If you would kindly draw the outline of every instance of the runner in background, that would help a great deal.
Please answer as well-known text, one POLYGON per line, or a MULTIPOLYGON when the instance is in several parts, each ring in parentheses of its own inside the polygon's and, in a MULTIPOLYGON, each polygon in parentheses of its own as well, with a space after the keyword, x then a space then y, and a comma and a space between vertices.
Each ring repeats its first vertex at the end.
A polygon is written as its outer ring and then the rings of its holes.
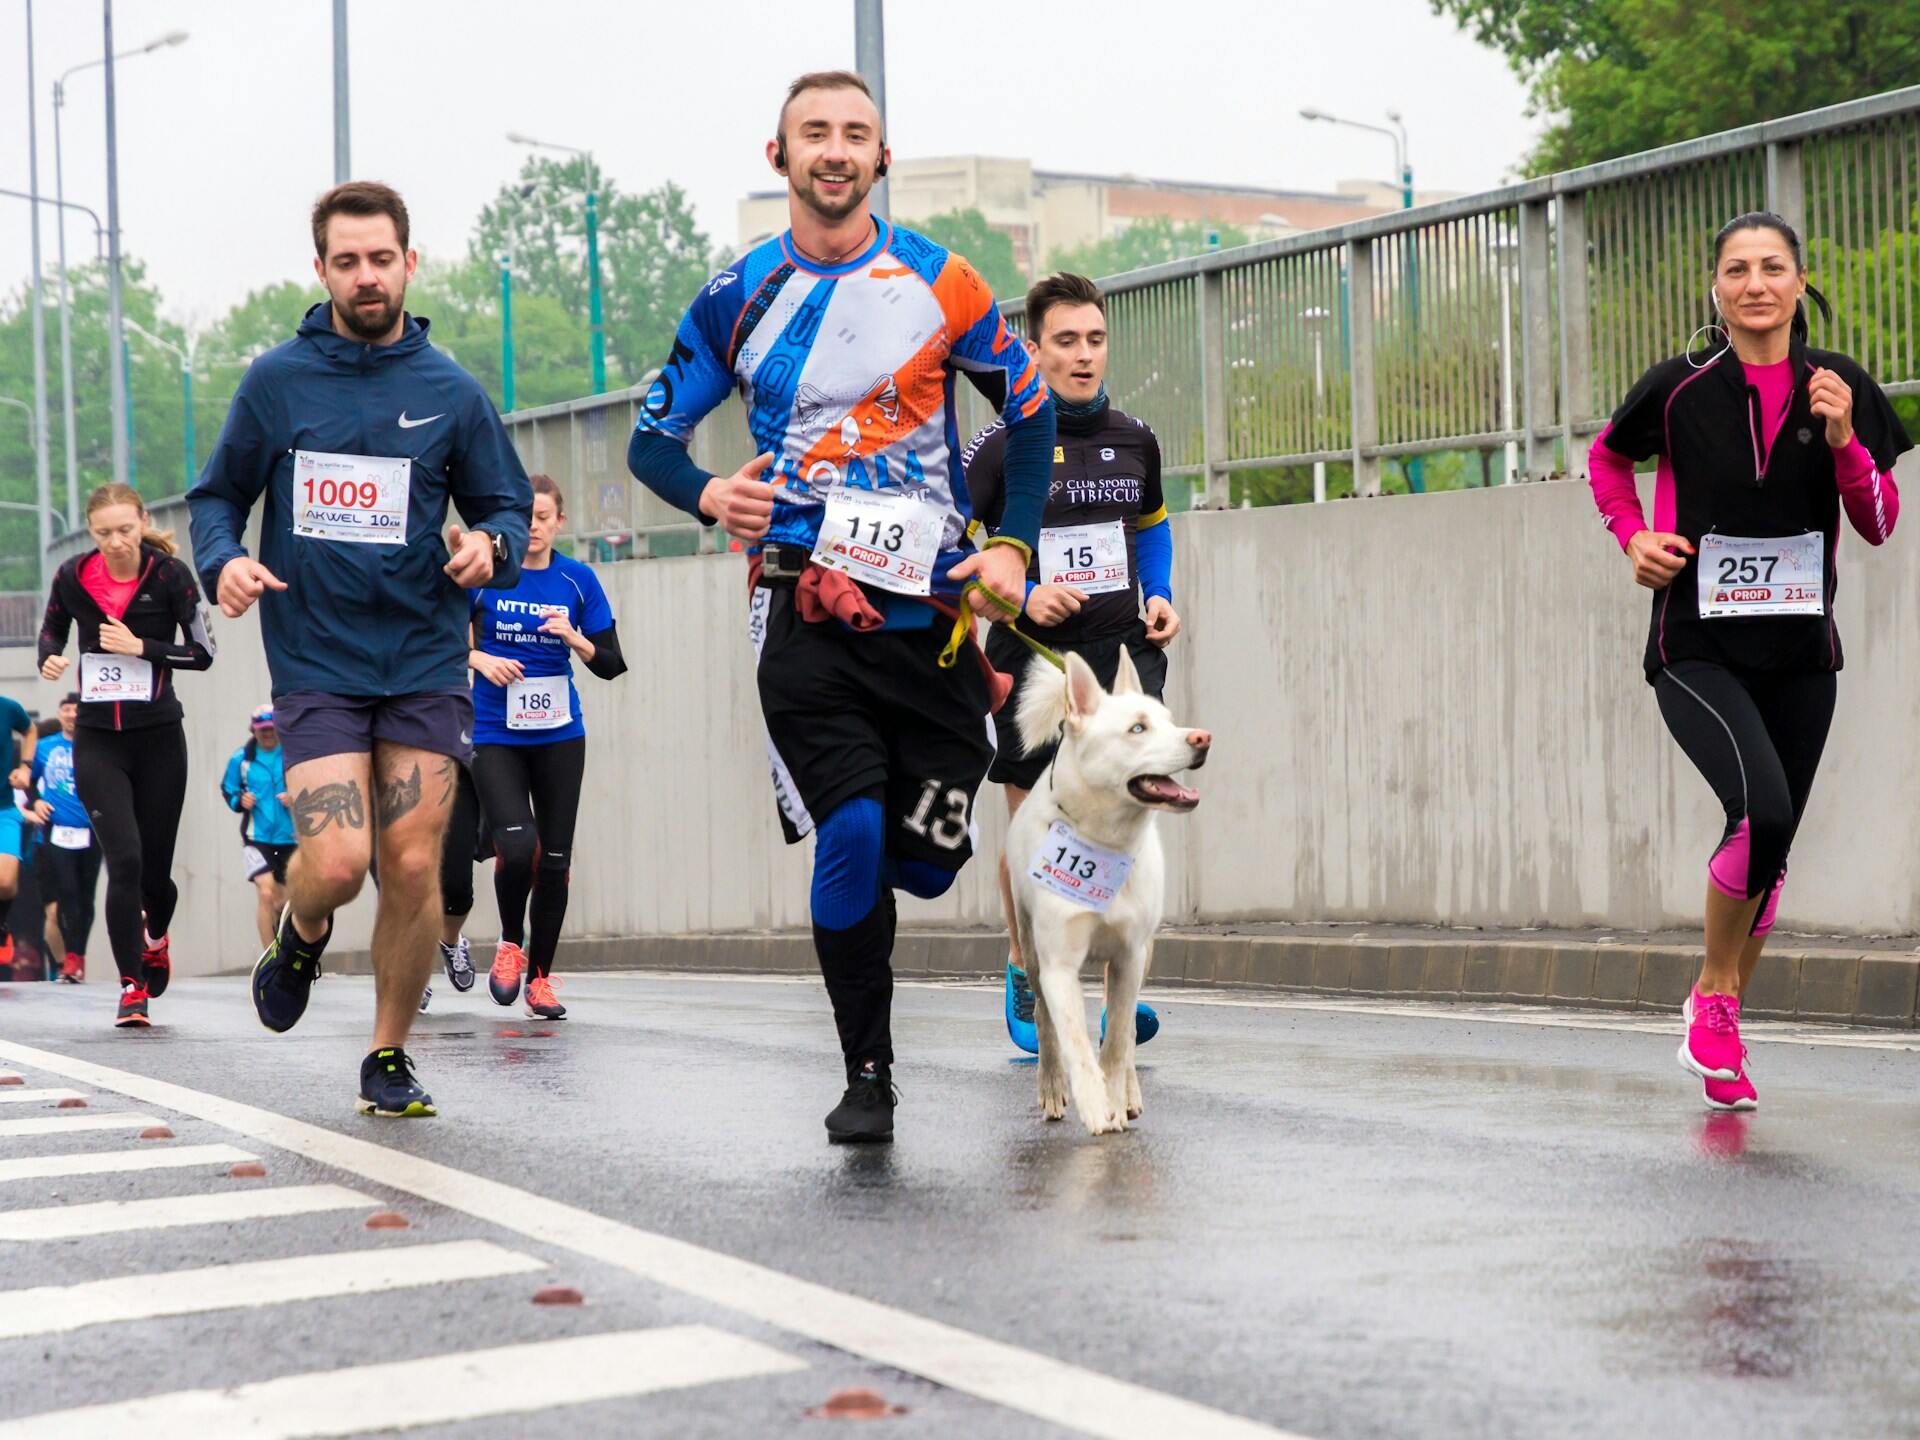
POLYGON ((1758 1102, 1739 1032, 1740 1002, 1774 924, 1789 856, 1827 739, 1843 657, 1834 617, 1842 510, 1857 535, 1876 547, 1889 538, 1900 507, 1893 463, 1913 445, 1883 392, 1853 358, 1808 346, 1807 296, 1831 319, 1826 300, 1809 286, 1798 234, 1780 215, 1757 211, 1728 221, 1712 242, 1710 345, 1656 364, 1635 384, 1589 452, 1591 484, 1604 523, 1629 560, 1635 582, 1654 592, 1642 668, 1675 741, 1717 793, 1726 827, 1706 866, 1704 964, 1684 1007, 1679 1064, 1703 1081, 1705 1104, 1720 1111, 1754 1109, 1758 1102), (1634 486, 1634 463, 1658 456, 1651 527, 1634 486))
POLYGON ((228 808, 241 816, 240 826, 244 875, 257 891, 256 927, 262 947, 270 945, 280 912, 286 901, 286 874, 296 841, 285 772, 285 762, 271 704, 259 706, 250 717, 251 736, 228 760, 220 789, 228 808))
POLYGON ((563 1019, 567 1012, 554 994, 551 971, 567 906, 574 837, 584 776, 587 736, 571 663, 576 656, 598 679, 611 680, 626 672, 612 612, 595 571, 553 549, 565 516, 562 492, 550 476, 534 475, 530 537, 518 584, 511 590, 481 588, 471 593, 471 621, 476 788, 496 858, 495 888, 502 930, 488 979, 490 996, 503 1007, 517 999, 526 973, 526 1012, 542 1019, 563 1019))
MULTIPOLYGON (((0 969, 11 978, 13 962, 13 944, 7 925, 10 909, 20 890, 21 866, 25 841, 22 829, 23 821, 18 805, 8 805, 0 815, 0 969)), ((30 713, 13 698, 0 696, 0 726, 10 737, 11 758, 7 768, 12 773, 29 758, 33 721, 30 713)), ((13 788, 24 789, 17 778, 13 788)))
POLYGON ((143 503, 132 487, 113 481, 94 490, 87 503, 87 525, 97 548, 64 563, 54 578, 38 649, 43 677, 57 682, 73 664, 62 653, 76 621, 80 629, 79 702, 73 755, 78 791, 106 860, 106 927, 122 981, 117 1026, 143 1027, 149 1024, 149 1002, 164 992, 172 974, 168 930, 178 897, 170 869, 187 786, 188 752, 173 671, 205 669, 213 662, 212 643, 192 572, 175 554, 172 535, 153 529, 143 503))
MULTIPOLYGON (((1110 405, 1106 391, 1108 336, 1104 296, 1087 277, 1060 272, 1031 286, 1026 299, 1027 347, 1056 402, 1057 439, 1038 552, 1029 570, 1023 629, 1059 654, 1080 653, 1104 687, 1112 688, 1123 649, 1128 653, 1145 693, 1160 699, 1168 670, 1164 650, 1181 630, 1171 601, 1172 539, 1163 492, 1160 446, 1150 426, 1110 405)), ((977 435, 962 454, 967 486, 976 508, 975 533, 995 534, 1003 518, 1006 427, 997 422, 977 435)), ((1003 1008, 1009 1036, 1020 1049, 1038 1054, 1034 995, 1020 955, 1006 855, 999 862, 999 882, 1009 939, 1003 1008)), ((987 778, 1003 786, 1010 820, 1052 761, 1054 746, 1025 753, 1011 724, 997 729, 1000 744, 987 778)), ((1029 651, 1006 626, 997 624, 988 633, 985 652, 995 668, 1015 680, 1003 714, 1016 716, 1029 670, 1029 651)), ((1135 1004, 1136 1044, 1144 1044, 1158 1032, 1160 1019, 1150 1005, 1135 1004)))
POLYGON ((84 976, 84 959, 95 916, 95 899, 103 855, 91 826, 91 819, 77 792, 73 744, 81 696, 76 692, 68 694, 60 706, 58 731, 39 739, 29 771, 30 785, 37 797, 33 811, 41 826, 42 845, 36 860, 41 875, 40 896, 54 916, 48 939, 59 941, 48 953, 63 953, 62 978, 84 976))

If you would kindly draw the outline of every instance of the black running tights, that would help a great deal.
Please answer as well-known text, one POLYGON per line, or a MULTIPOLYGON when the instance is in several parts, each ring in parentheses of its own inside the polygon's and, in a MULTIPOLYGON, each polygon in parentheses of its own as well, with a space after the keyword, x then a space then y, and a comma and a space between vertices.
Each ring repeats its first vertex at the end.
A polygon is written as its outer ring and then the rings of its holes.
POLYGON ((157 938, 167 934, 178 895, 170 874, 187 783, 188 753, 182 724, 178 722, 125 732, 79 727, 74 738, 77 795, 88 811, 107 872, 105 915, 109 939, 122 979, 142 979, 143 930, 157 938))
POLYGON ((102 864, 102 853, 97 843, 78 850, 63 849, 48 843, 41 848, 39 860, 56 903, 57 923, 67 952, 84 957, 95 918, 95 895, 102 864))
POLYGON ((586 739, 580 738, 537 745, 484 745, 477 748, 474 767, 477 793, 496 853, 495 886, 503 939, 526 948, 530 977, 550 974, 566 909, 572 850, 584 773, 586 739), (531 895, 531 942, 525 939, 531 895))

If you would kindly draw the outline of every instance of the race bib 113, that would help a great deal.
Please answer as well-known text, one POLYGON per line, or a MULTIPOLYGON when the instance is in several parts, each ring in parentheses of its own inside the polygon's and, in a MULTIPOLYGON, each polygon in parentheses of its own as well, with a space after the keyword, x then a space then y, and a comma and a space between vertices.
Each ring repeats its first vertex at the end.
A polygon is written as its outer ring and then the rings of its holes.
POLYGON ((1065 820, 1054 821, 1029 865, 1029 878, 1045 890, 1096 912, 1107 912, 1126 881, 1135 860, 1129 855, 1099 846, 1080 837, 1065 820))

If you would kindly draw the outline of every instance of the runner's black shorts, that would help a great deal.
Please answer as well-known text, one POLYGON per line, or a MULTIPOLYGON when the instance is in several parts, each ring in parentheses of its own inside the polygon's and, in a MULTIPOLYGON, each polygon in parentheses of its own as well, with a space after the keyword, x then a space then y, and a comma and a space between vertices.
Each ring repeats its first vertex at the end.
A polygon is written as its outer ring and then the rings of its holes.
MULTIPOLYGON (((989 632, 985 651, 994 668, 1014 676, 1014 689, 999 714, 1003 722, 998 728, 999 748, 988 775, 994 783, 1032 790, 1046 769, 1056 748, 1052 743, 1037 752, 1024 753, 1014 722, 1034 654, 1002 625, 994 625, 989 632)), ((1069 652, 1081 654, 1103 686, 1112 689, 1122 647, 1128 650, 1144 690, 1157 699, 1162 698, 1167 672, 1166 652, 1147 639, 1144 621, 1136 619, 1131 627, 1083 640, 1051 646, 1064 657, 1069 652)), ((1022 628, 1044 641, 1044 631, 1022 628)))
POLYGON ((275 719, 289 771, 301 764, 339 754, 370 754, 376 742, 405 746, 453 758, 463 765, 472 763, 473 706, 470 691, 464 688, 379 697, 341 696, 319 691, 298 691, 274 696, 275 719))
POLYGON ((973 853, 973 800, 993 756, 988 719, 991 696, 979 655, 969 645, 950 669, 937 664, 951 628, 940 616, 930 628, 854 634, 832 620, 810 625, 799 620, 790 586, 754 590, 750 629, 758 655, 757 677, 782 828, 788 843, 796 843, 845 801, 866 793, 879 797, 885 809, 887 853, 957 871, 973 853))
POLYGON ((293 844, 278 844, 253 840, 243 843, 243 861, 246 879, 251 882, 260 875, 270 871, 276 883, 285 884, 287 867, 295 848, 293 844))

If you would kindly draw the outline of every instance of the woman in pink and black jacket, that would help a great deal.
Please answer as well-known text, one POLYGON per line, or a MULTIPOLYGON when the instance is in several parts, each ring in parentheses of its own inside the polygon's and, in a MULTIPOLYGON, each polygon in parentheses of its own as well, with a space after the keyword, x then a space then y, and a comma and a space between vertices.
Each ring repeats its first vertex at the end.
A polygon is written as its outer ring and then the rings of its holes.
POLYGON ((1719 796, 1727 827, 1707 866, 1704 965, 1686 1004, 1680 1064, 1702 1079, 1708 1107, 1746 1111, 1758 1103, 1739 1035, 1739 1002, 1772 928, 1790 847, 1808 799, 1832 718, 1843 651, 1834 620, 1842 510, 1857 533, 1876 547, 1889 539, 1900 507, 1893 462, 1913 445, 1882 391, 1855 360, 1809 347, 1805 296, 1832 318, 1824 297, 1808 286, 1799 237, 1782 217, 1758 211, 1732 219, 1714 239, 1711 345, 1655 365, 1635 385, 1589 452, 1591 484, 1603 521, 1632 564, 1635 581, 1654 592, 1644 666, 1670 733, 1719 796), (1658 456, 1653 523, 1647 524, 1633 481, 1634 462, 1658 456))
POLYGON ((73 664, 63 653, 73 624, 79 623, 79 704, 74 743, 75 783, 103 852, 108 881, 104 915, 122 985, 116 1025, 147 1026, 150 998, 164 992, 170 977, 169 925, 178 896, 170 872, 187 781, 187 746, 172 671, 207 669, 214 651, 191 567, 175 556, 172 536, 153 529, 137 491, 114 482, 96 489, 88 499, 87 524, 97 549, 63 563, 54 579, 38 648, 42 676, 58 681, 73 664))

